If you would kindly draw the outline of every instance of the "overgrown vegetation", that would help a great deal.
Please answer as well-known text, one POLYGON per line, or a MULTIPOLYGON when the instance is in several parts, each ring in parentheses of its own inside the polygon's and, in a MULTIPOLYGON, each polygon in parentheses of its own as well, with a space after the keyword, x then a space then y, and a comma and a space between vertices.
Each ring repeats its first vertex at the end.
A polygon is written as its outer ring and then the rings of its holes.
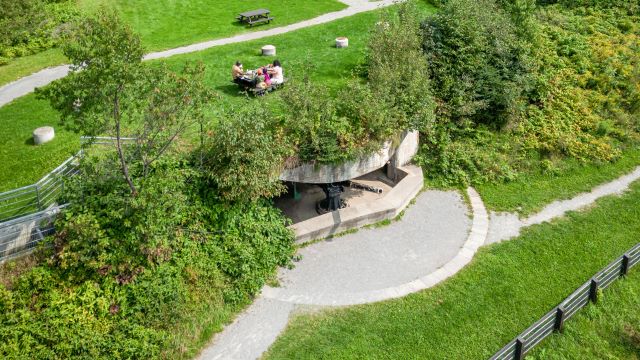
POLYGON ((508 181, 540 172, 553 172, 564 159, 575 159, 584 163, 613 161, 620 155, 620 150, 637 145, 639 129, 640 93, 637 86, 640 72, 638 44, 640 37, 637 8, 632 2, 584 4, 538 6, 532 1, 486 1, 452 0, 445 3, 439 13, 423 22, 424 50, 429 60, 439 126, 425 134, 420 162, 428 169, 426 173, 442 183, 478 183, 508 181))
MULTIPOLYGON (((284 109, 281 116, 282 121, 275 131, 284 134, 283 141, 290 147, 292 156, 287 159, 287 166, 294 166, 302 162, 337 163, 350 160, 379 150, 386 141, 397 139, 403 131, 427 129, 434 121, 434 101, 431 96, 429 79, 426 71, 427 63, 420 49, 417 10, 412 3, 384 13, 371 34, 366 63, 362 65, 363 73, 361 77, 354 76, 348 79, 343 89, 331 96, 328 87, 311 81, 306 73, 281 93, 280 99, 284 109)), ((311 63, 304 68, 314 69, 311 63)))
POLYGON ((72 1, 68 0, 1 0, 0 5, 0 66, 7 64, 10 59, 37 53, 55 46, 59 43, 60 35, 64 30, 65 25, 78 17, 78 13, 72 1))
MULTIPOLYGON (((201 149, 175 147, 186 127, 197 123, 204 129, 204 108, 211 100, 209 91, 202 86, 203 66, 188 67, 179 75, 162 68, 141 64, 142 52, 138 38, 112 14, 104 13, 81 23, 65 46, 65 51, 78 71, 38 92, 58 109, 67 125, 87 135, 115 133, 114 149, 87 152, 81 163, 81 174, 67 182, 64 200, 70 202, 57 226, 56 236, 46 240, 31 268, 0 285, 0 335, 4 340, 0 347, 2 358, 188 358, 193 356, 214 330, 218 329, 272 277, 277 267, 288 265, 293 254, 293 235, 281 213, 260 195, 254 198, 230 198, 223 188, 210 186, 212 177, 203 165, 220 159, 201 149), (136 138, 128 144, 123 143, 124 132, 136 138)), ((232 155, 235 149, 224 147, 221 151, 232 155)))

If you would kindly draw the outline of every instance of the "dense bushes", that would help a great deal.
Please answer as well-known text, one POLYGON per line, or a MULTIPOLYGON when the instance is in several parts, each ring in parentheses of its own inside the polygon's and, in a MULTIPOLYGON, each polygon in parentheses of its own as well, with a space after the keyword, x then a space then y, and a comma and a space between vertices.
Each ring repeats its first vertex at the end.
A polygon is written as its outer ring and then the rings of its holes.
POLYGON ((59 40, 59 34, 63 29, 64 25, 78 16, 78 12, 74 9, 75 4, 67 0, 0 0, 0 65, 5 64, 9 59, 32 54, 55 46, 59 40))
POLYGON ((438 103, 437 115, 464 127, 476 124, 485 124, 500 128, 517 115, 516 111, 523 92, 528 88, 528 68, 525 45, 518 37, 509 16, 491 0, 474 1, 462 0, 451 0, 441 11, 423 23, 423 46, 431 74, 433 91, 438 103))
POLYGON ((466 0, 447 0, 442 6, 442 11, 423 22, 423 45, 429 64, 433 90, 437 103, 437 126, 424 132, 422 150, 418 159, 427 169, 428 175, 446 183, 461 183, 510 180, 522 172, 553 169, 563 158, 569 157, 586 162, 614 160, 625 146, 633 146, 638 137, 638 86, 640 57, 637 6, 630 2, 600 2, 596 5, 586 2, 538 6, 531 0, 486 0, 481 2, 466 0))
MULTIPOLYGON (((69 184, 71 204, 49 250, 43 250, 43 263, 19 278, 11 289, 0 287, 0 338, 0 353, 5 358, 176 358, 197 351, 198 345, 180 338, 181 328, 189 328, 189 335, 199 339, 198 331, 207 331, 186 321, 184 317, 197 316, 212 320, 217 328, 229 316, 230 310, 247 302, 274 273, 277 266, 288 265, 292 252, 292 236, 279 212, 264 201, 231 204, 220 201, 219 195, 209 189, 206 183, 188 162, 168 158, 155 163, 148 177, 135 176, 139 193, 133 198, 119 173, 103 171, 114 167, 116 156, 108 155, 99 160, 87 161, 83 168, 84 176, 69 184), (211 304, 206 313, 195 313, 202 303, 211 304)), ((132 166, 133 171, 140 171, 141 166, 132 166)))
POLYGON ((59 110, 66 125, 90 135, 114 135, 113 148, 89 152, 82 161, 80 174, 65 184, 67 207, 55 235, 41 252, 39 264, 7 287, 0 287, 0 308, 6 309, 0 316, 0 357, 39 359, 64 358, 176 358, 193 356, 208 337, 253 297, 280 266, 288 265, 293 252, 293 235, 281 213, 265 200, 259 182, 235 183, 235 178, 249 179, 264 170, 266 153, 251 169, 243 172, 245 156, 259 144, 264 150, 273 144, 260 127, 225 127, 228 123, 222 120, 214 130, 218 137, 210 152, 200 149, 175 151, 177 141, 187 128, 199 125, 204 143, 204 115, 213 99, 211 92, 203 84, 204 66, 187 66, 179 75, 163 67, 143 64, 139 38, 112 13, 104 12, 82 22, 69 31, 64 51, 73 64, 73 74, 37 92, 59 110), (136 140, 123 143, 124 132, 136 140), (221 165, 227 176, 220 181, 221 165))

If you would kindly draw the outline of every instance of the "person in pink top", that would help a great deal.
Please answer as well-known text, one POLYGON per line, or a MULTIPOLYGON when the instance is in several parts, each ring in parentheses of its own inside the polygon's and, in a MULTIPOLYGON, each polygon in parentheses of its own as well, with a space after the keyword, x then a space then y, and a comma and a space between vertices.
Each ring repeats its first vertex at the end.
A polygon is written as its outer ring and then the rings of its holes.
POLYGON ((273 63, 273 67, 267 72, 271 75, 271 82, 275 85, 282 84, 284 81, 283 70, 281 64, 279 60, 275 60, 273 63))

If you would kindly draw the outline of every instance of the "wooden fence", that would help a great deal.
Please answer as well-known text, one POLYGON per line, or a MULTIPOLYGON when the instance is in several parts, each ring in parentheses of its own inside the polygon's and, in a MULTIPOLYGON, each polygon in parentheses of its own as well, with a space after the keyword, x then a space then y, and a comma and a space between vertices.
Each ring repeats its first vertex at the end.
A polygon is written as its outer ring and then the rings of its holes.
POLYGON ((591 302, 597 302, 599 292, 605 289, 618 279, 628 273, 630 269, 640 262, 640 242, 626 253, 609 264, 581 286, 557 306, 510 342, 493 356, 490 360, 520 360, 535 346, 554 332, 561 331, 565 321, 573 316, 581 309, 591 302))

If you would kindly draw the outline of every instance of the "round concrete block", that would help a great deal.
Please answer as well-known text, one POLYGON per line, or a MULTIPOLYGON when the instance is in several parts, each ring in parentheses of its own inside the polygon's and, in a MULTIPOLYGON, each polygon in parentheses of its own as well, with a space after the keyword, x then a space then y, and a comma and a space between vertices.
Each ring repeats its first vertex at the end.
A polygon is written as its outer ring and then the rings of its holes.
POLYGON ((52 140, 55 137, 54 128, 49 126, 44 126, 46 127, 41 127, 34 130, 33 133, 33 139, 35 144, 37 145, 45 143, 52 140))
POLYGON ((276 47, 272 45, 266 45, 262 47, 262 55, 265 56, 275 56, 276 54, 276 47))
POLYGON ((343 48, 348 47, 348 38, 344 37, 339 37, 335 39, 336 43, 336 48, 343 48))

